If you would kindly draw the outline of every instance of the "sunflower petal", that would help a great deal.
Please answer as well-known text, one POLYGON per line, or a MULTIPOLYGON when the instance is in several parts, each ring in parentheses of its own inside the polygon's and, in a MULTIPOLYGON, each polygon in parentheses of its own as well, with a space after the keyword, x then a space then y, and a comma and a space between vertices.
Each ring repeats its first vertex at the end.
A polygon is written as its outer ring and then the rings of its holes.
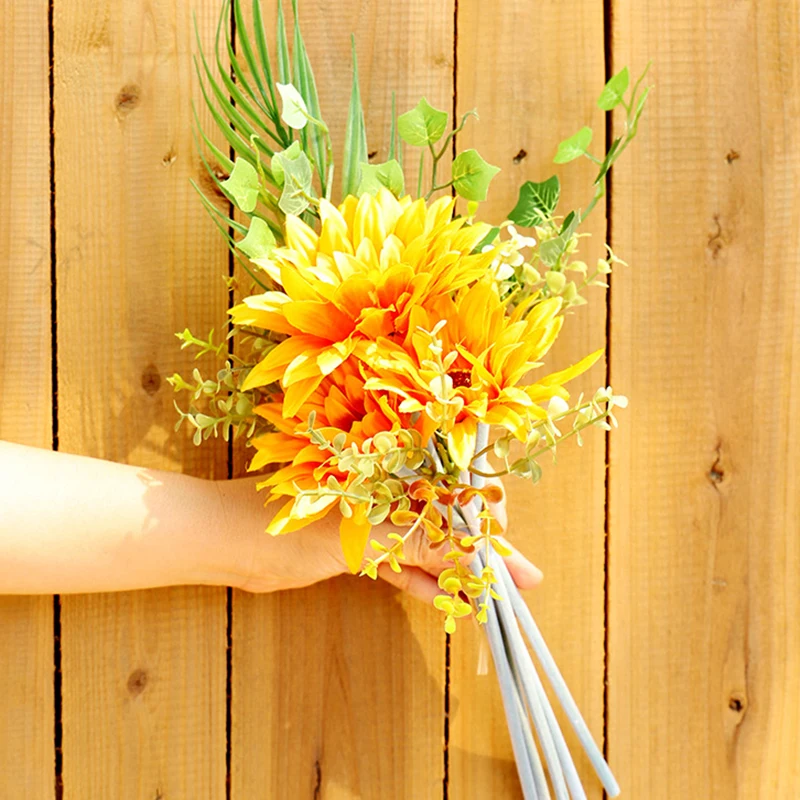
POLYGON ((360 570, 362 560, 372 526, 367 520, 368 504, 362 503, 354 506, 352 516, 348 518, 342 516, 340 523, 340 541, 345 560, 350 571, 355 574, 360 570))

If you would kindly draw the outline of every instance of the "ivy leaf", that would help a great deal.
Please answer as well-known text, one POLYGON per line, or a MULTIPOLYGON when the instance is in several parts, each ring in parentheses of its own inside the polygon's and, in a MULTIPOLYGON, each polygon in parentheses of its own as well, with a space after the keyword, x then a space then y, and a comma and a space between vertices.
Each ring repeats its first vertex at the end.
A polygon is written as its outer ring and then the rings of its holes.
POLYGON ((567 163, 579 157, 585 153, 592 139, 592 132, 591 128, 584 126, 581 130, 571 137, 562 141, 558 146, 558 150, 554 159, 554 163, 567 163))
POLYGON ((299 146, 290 154, 294 145, 281 153, 276 153, 273 159, 273 165, 279 162, 283 175, 283 189, 278 205, 284 213, 298 215, 302 213, 309 205, 308 198, 312 193, 313 168, 310 161, 305 153, 299 146))
POLYGON ((549 267, 555 266, 561 256, 564 252, 569 241, 576 229, 580 220, 573 210, 565 219, 560 232, 558 236, 540 243, 539 254, 540 258, 545 265, 549 267))
POLYGON ((286 160, 295 160, 303 150, 299 141, 294 141, 289 147, 282 151, 274 154, 270 165, 272 174, 277 187, 280 188, 284 185, 284 173, 283 162, 286 160))
POLYGON ((258 217, 253 217, 248 231, 246 235, 243 239, 236 243, 236 247, 251 259, 267 257, 274 248, 276 243, 275 238, 268 224, 262 219, 258 217))
POLYGON ((238 208, 242 211, 248 213, 255 209, 258 198, 260 186, 258 174, 255 168, 245 160, 237 157, 230 175, 226 180, 221 182, 220 186, 229 194, 238 208))
POLYGON ((455 191, 462 197, 466 199, 480 202, 486 199, 489 184, 494 176, 499 172, 500 168, 489 164, 473 149, 468 149, 457 155, 453 162, 452 173, 455 191))
POLYGON ((611 110, 621 103, 629 84, 629 73, 627 65, 620 72, 615 75, 607 82, 598 99, 597 104, 600 109, 607 111, 611 110))
POLYGON ((370 164, 366 162, 361 164, 361 179, 358 189, 357 195, 367 193, 375 195, 381 187, 386 187, 398 198, 404 194, 404 175, 401 166, 394 158, 381 164, 370 164))
POLYGON ((308 112, 306 104, 299 92, 292 84, 287 84, 277 83, 276 86, 282 98, 283 105, 281 117, 290 127, 298 130, 304 128, 308 122, 308 112))
POLYGON ((448 116, 447 112, 436 109, 429 105, 424 96, 415 108, 401 115, 397 120, 397 127, 400 137, 410 145, 424 147, 439 141, 443 135, 447 126, 448 116))
POLYGON ((542 183, 528 181, 521 186, 517 203, 508 216, 511 221, 523 227, 533 227, 540 224, 550 217, 556 208, 560 197, 560 184, 558 176, 554 175, 542 183))

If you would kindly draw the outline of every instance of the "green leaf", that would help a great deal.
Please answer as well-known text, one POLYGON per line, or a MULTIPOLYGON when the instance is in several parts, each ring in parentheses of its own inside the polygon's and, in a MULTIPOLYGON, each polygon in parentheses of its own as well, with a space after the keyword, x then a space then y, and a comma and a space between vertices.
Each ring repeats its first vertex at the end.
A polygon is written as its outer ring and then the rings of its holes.
POLYGON ((608 172, 615 159, 617 151, 622 141, 620 136, 613 141, 596 177, 593 183, 596 184, 602 180, 608 172))
POLYGON ((282 193, 278 205, 287 214, 300 215, 309 205, 308 197, 312 195, 313 168, 305 152, 298 147, 293 155, 288 155, 294 145, 282 154, 276 154, 276 158, 282 167, 284 181, 282 193))
POLYGON ((448 119, 448 114, 429 105, 424 96, 415 108, 401 115, 397 121, 398 131, 401 138, 411 145, 424 147, 437 142, 444 134, 448 119))
POLYGON ((397 139, 397 126, 396 103, 396 95, 393 90, 391 97, 391 114, 390 139, 388 153, 388 159, 391 160, 397 158, 399 159, 400 154, 397 139))
POLYGON ((254 167, 242 158, 236 158, 233 169, 229 177, 221 183, 221 187, 230 195, 238 208, 245 213, 251 212, 256 208, 260 186, 258 173, 254 167))
MULTIPOLYGON (((227 121, 220 123, 218 119, 219 113, 215 108, 206 90, 206 83, 203 79, 197 59, 195 57, 195 64, 205 101, 215 120, 220 127, 230 128, 229 122, 233 123, 238 133, 249 142, 250 137, 255 133, 252 127, 240 113, 236 107, 231 103, 229 95, 223 90, 215 79, 211 70, 206 60, 200 44, 199 33, 195 25, 200 58, 210 88, 219 106, 227 121)), ((273 151, 264 144, 260 137, 256 138, 256 146, 271 157, 273 151)), ((248 144, 248 148, 252 148, 252 144, 248 144)), ((223 132, 227 137, 227 132, 223 132)))
POLYGON ((271 163, 271 171, 276 184, 281 189, 284 184, 284 173, 283 162, 286 160, 295 160, 303 150, 299 141, 294 141, 289 147, 273 156, 271 163))
MULTIPOLYGON (((230 60, 238 82, 242 84, 246 90, 272 120, 275 112, 274 99, 269 99, 259 72, 258 65, 249 37, 248 28, 242 15, 241 0, 233 0, 233 7, 237 44, 243 55, 251 76, 255 82, 264 104, 259 102, 246 77, 240 68, 232 45, 229 25, 225 25, 225 38, 230 60)), ((226 14, 228 3, 226 2, 223 8, 222 16, 229 20, 229 15, 226 14)), ((254 23, 257 13, 257 0, 254 3, 254 23)), ((266 66, 269 70, 269 61, 266 66)))
MULTIPOLYGON (((293 16, 294 21, 293 64, 295 82, 311 116, 319 122, 323 121, 315 79, 302 36, 298 12, 297 0, 292 0, 293 16)), ((306 151, 312 155, 319 174, 322 194, 326 195, 327 183, 327 156, 324 137, 328 134, 317 125, 313 124, 307 128, 301 129, 301 140, 306 151)))
POLYGON ((463 198, 480 202, 486 199, 489 184, 494 176, 499 172, 500 168, 489 164, 472 148, 457 155, 453 162, 452 172, 454 187, 457 193, 463 198))
POLYGON ((547 266, 551 267, 555 266, 561 256, 564 252, 568 243, 576 229, 580 220, 573 210, 565 219, 561 231, 558 236, 542 242, 539 248, 539 256, 542 262, 547 266))
POLYGON ((271 119, 269 112, 259 100, 242 70, 233 48, 227 29, 225 31, 225 40, 230 66, 236 78, 235 82, 228 73, 228 67, 223 63, 220 52, 219 42, 221 35, 221 26, 218 26, 215 50, 217 69, 223 84, 234 102, 234 107, 243 111, 252 123, 254 132, 256 127, 262 130, 279 145, 283 144, 273 127, 264 121, 271 119))
POLYGON ((610 111, 622 102, 629 83, 629 73, 627 65, 607 82, 598 99, 597 104, 599 108, 606 111, 610 111))
POLYGON ((480 253, 485 246, 491 245, 498 235, 500 231, 500 227, 492 227, 485 237, 476 245, 472 252, 475 253, 480 253))
POLYGON ((638 125, 638 122, 644 108, 648 95, 653 87, 652 85, 646 87, 638 101, 633 117, 632 126, 634 133, 638 125))
POLYGON ((251 259, 267 257, 275 247, 276 242, 275 238, 266 222, 258 217, 253 217, 251 221, 250 227, 245 237, 236 244, 236 247, 251 259))
POLYGON ((351 36, 352 57, 353 69, 351 95, 345 135, 345 144, 343 158, 343 196, 354 194, 359 187, 362 173, 362 164, 367 161, 367 144, 363 109, 360 96, 357 57, 354 36, 351 36))
POLYGON ((579 157, 585 153, 592 139, 592 132, 591 128, 585 126, 573 136, 564 140, 559 144, 556 156, 554 158, 554 163, 567 163, 579 157))
POLYGON ((282 0, 278 0, 277 19, 277 30, 276 35, 277 49, 278 82, 285 84, 292 83, 291 65, 289 53, 288 42, 284 16, 282 8, 282 0))
POLYGON ((560 184, 558 176, 554 175, 540 184, 529 180, 521 186, 517 203, 508 216, 511 221, 523 227, 533 227, 540 224, 552 215, 556 208, 560 197, 560 184))
POLYGON ((282 102, 282 110, 281 117, 291 128, 299 130, 304 128, 308 123, 308 111, 306 103, 298 90, 291 84, 284 84, 278 83, 277 88, 281 96, 282 102))
POLYGON ((361 165, 361 180, 357 190, 359 195, 366 193, 375 195, 381 187, 386 187, 398 198, 404 194, 404 176, 402 168, 395 159, 379 164, 370 164, 364 161, 361 165))
MULTIPOLYGON (((268 43, 266 38, 263 19, 261 11, 260 0, 253 0, 253 25, 255 29, 256 44, 262 69, 270 96, 269 106, 271 107, 273 121, 278 124, 277 104, 268 43)), ((283 135, 283 129, 279 126, 279 134, 283 135)), ((237 21, 237 31, 240 25, 237 21)), ((258 87, 261 88, 261 82, 258 87)))

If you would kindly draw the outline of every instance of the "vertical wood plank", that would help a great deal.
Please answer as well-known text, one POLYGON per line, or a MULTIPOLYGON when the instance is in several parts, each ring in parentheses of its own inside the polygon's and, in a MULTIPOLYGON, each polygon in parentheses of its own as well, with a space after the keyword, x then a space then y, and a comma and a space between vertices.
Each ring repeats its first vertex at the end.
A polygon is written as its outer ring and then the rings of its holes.
MULTIPOLYGON (((501 168, 479 213, 485 219, 500 223, 516 204, 519 187, 525 180, 542 181, 557 171, 562 183, 561 214, 587 205, 596 169, 587 161, 557 167, 551 163, 557 143, 586 124, 594 129, 597 153, 602 149, 605 121, 594 103, 604 83, 604 32, 602 3, 585 1, 567 5, 554 2, 534 3, 512 0, 488 8, 477 0, 460 0, 458 7, 458 60, 457 95, 459 115, 476 107, 481 120, 469 122, 458 143, 459 150, 475 146, 484 158, 501 168)), ((604 438, 597 432, 587 436, 582 450, 568 442, 560 451, 558 465, 545 464, 545 477, 537 487, 513 478, 506 481, 510 519, 509 538, 545 572, 545 582, 526 599, 597 741, 603 738, 604 617, 604 438)), ((497 680, 489 655, 489 674, 477 675, 485 632, 463 625, 451 639, 450 797, 457 798, 501 798, 521 796, 497 680)), ((572 363, 605 343, 605 294, 595 289, 589 296, 590 305, 569 316, 558 343, 546 361, 554 368, 572 363)), ((604 206, 598 206, 585 227, 593 235, 580 246, 588 264, 601 255, 605 231, 604 206)), ((602 790, 563 716, 562 724, 590 797, 600 798, 602 790)), ((602 363, 570 388, 592 390, 605 382, 602 363)))
POLYGON ((612 436, 610 514, 609 753, 627 797, 791 798, 800 795, 800 515, 798 505, 800 374, 800 142, 796 133, 800 109, 800 10, 795 0, 725 3, 711 1, 638 3, 618 0, 614 4, 614 61, 639 68, 654 59, 655 100, 631 153, 615 177, 612 220, 615 246, 629 257, 633 270, 614 276, 611 328, 613 386, 632 397, 625 424, 612 436))
MULTIPOLYGON (((237 800, 259 797, 280 800, 285 797, 358 798, 437 798, 443 787, 445 639, 439 613, 403 596, 380 582, 345 577, 310 589, 264 597, 234 592, 232 744, 232 797, 237 800)), ((369 148, 375 162, 387 160, 392 90, 397 92, 398 114, 413 106, 423 94, 435 106, 450 109, 453 90, 453 2, 426 3, 419 0, 388 5, 308 0, 300 3, 301 23, 320 94, 323 115, 332 132, 339 167, 351 82, 350 33, 355 31, 369 148)), ((263 3, 267 20, 274 20, 276 3, 263 3)), ((337 173, 334 196, 338 197, 341 177, 337 173)))
MULTIPOLYGON (((190 353, 180 353, 173 333, 187 326, 202 334, 224 322, 227 293, 221 278, 227 271, 226 251, 188 181, 203 174, 191 136, 191 97, 198 97, 191 56, 194 49, 192 12, 206 42, 212 41, 220 7, 216 0, 191 3, 57 0, 54 8, 57 265, 61 445, 64 450, 145 466, 180 470, 203 477, 225 477, 225 445, 197 447, 173 432, 175 413, 166 375, 191 371, 190 353)), ((222 798, 225 794, 225 750, 226 602, 224 589, 192 587, 99 596, 74 596, 62 598, 64 797, 68 798, 222 798)))
MULTIPOLYGON (((47 3, 40 1, 6 6, 0 32, 0 82, 3 100, 0 104, 0 187, 0 385, 0 439, 46 448, 51 447, 52 427, 50 304, 50 260, 48 28, 47 3)), ((53 627, 52 597, 0 597, 0 672, 5 682, 0 701, 0 772, 3 790, 20 797, 47 798, 54 793, 53 627)))

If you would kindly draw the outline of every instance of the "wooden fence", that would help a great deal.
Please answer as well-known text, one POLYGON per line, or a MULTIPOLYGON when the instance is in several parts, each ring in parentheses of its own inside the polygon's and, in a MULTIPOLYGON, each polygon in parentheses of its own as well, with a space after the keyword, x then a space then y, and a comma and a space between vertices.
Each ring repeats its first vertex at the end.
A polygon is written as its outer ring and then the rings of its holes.
MULTIPOLYGON (((656 88, 638 139, 614 173, 607 205, 596 212, 588 254, 596 258, 605 235, 631 268, 616 271, 611 290, 573 318, 555 357, 565 361, 606 343, 611 384, 632 399, 618 432, 565 451, 539 488, 511 485, 512 538, 545 570, 546 581, 528 600, 596 737, 602 742, 627 797, 789 800, 800 796, 800 160, 800 7, 797 0, 583 0, 567 3, 550 0, 304 0, 301 15, 327 118, 341 142, 349 88, 349 32, 357 36, 371 152, 385 160, 392 89, 402 111, 424 94, 433 105, 482 114, 458 139, 502 168, 483 211, 499 220, 512 207, 521 181, 548 177, 555 143, 586 123, 600 139, 613 133, 594 103, 607 75, 628 63, 637 72, 652 58, 656 88)), ((372 582, 345 578, 304 591, 265 596, 194 587, 111 595, 0 598, 0 798, 89 800, 363 798, 512 798, 520 794, 494 676, 478 674, 481 635, 465 626, 446 642, 438 614, 372 582)), ((0 438, 219 479, 230 467, 225 446, 196 448, 172 431, 174 412, 166 376, 188 366, 172 332, 224 325, 228 257, 188 181, 202 170, 190 135, 194 9, 203 41, 212 42, 221 0, 5 0, 0 31, 0 438)), ((558 168, 569 204, 584 204, 593 174, 589 163, 558 168)), ((602 794, 581 760, 594 800, 602 794)), ((597 366, 585 386, 604 381, 597 366)))

